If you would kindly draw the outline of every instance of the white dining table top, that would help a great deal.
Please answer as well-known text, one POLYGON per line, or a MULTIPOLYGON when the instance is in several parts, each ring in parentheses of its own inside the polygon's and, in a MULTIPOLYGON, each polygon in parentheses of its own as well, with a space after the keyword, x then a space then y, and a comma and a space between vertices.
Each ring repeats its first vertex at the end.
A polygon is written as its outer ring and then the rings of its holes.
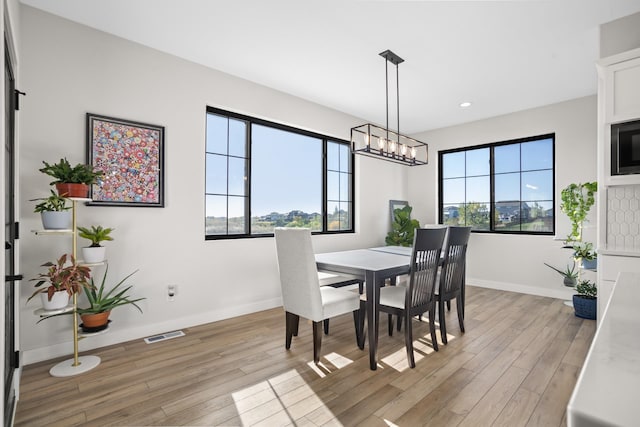
POLYGON ((400 254, 392 252, 369 249, 357 249, 353 250, 325 253, 315 254, 316 262, 322 264, 327 264, 371 271, 375 271, 406 266, 409 265, 410 259, 404 254, 400 254))

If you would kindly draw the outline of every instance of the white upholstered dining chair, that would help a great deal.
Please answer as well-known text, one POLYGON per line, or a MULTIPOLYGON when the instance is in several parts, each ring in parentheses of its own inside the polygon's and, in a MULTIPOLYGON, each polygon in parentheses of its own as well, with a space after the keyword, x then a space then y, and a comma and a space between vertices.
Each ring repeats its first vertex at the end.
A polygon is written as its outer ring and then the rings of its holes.
POLYGON ((321 286, 316 265, 313 249, 310 230, 303 228, 275 228, 274 232, 283 303, 286 319, 286 332, 285 345, 286 349, 290 349, 292 337, 297 335, 300 316, 311 320, 313 325, 314 363, 319 363, 321 346, 323 320, 352 312, 356 331, 356 343, 360 343, 359 334, 360 314, 360 299, 358 293, 328 286, 321 286))

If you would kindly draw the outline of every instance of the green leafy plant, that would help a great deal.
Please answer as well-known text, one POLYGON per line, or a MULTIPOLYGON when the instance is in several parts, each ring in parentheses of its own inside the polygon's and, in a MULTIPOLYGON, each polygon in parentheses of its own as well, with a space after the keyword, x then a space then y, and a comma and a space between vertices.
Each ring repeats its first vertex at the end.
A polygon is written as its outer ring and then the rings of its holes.
POLYGON ((415 229, 420 227, 419 221, 410 218, 412 207, 408 205, 402 208, 394 209, 394 221, 392 225, 392 230, 387 235, 385 239, 385 244, 392 246, 402 246, 409 247, 413 245, 414 235, 415 229))
POLYGON ((96 183, 98 178, 104 173, 101 171, 97 171, 90 165, 80 163, 74 166, 71 165, 65 157, 57 163, 51 164, 43 160, 44 167, 38 170, 56 179, 50 183, 52 185, 58 183, 77 183, 90 185, 96 183))
POLYGON ((67 205, 67 198, 59 196, 57 193, 50 189, 51 195, 46 198, 31 199, 30 201, 40 201, 40 203, 36 204, 34 208, 34 213, 48 212, 53 211, 59 212, 68 210, 72 207, 67 205))
POLYGON ((142 314, 142 309, 136 303, 146 298, 140 298, 132 299, 127 293, 131 290, 132 285, 121 288, 130 277, 137 272, 137 270, 131 273, 121 280, 107 291, 106 284, 108 269, 107 267, 101 281, 100 286, 96 287, 92 277, 91 284, 86 291, 86 295, 90 306, 87 308, 78 308, 77 313, 81 315, 86 314, 95 314, 107 312, 117 307, 130 304, 136 307, 142 314))
POLYGON ((561 191, 561 200, 560 208, 570 219, 572 226, 571 232, 567 237, 565 242, 567 245, 575 241, 581 241, 582 235, 582 227, 592 206, 595 202, 595 194, 597 191, 597 182, 593 182, 579 183, 578 184, 572 183, 561 191))
POLYGON ((574 258, 578 258, 589 261, 595 260, 597 258, 597 254, 593 247, 593 244, 590 242, 575 242, 573 245, 574 254, 574 258))
POLYGON ((575 264, 567 265, 564 271, 546 263, 543 263, 547 266, 557 272, 564 277, 564 284, 567 286, 576 286, 576 280, 579 276, 579 272, 580 271, 576 270, 575 264))
POLYGON ((101 225, 95 226, 92 225, 90 229, 85 227, 77 227, 80 237, 90 240, 92 243, 90 247, 101 247, 100 242, 105 241, 112 241, 113 239, 109 234, 115 229, 111 228, 103 228, 101 225))
POLYGON ((37 278, 31 279, 31 281, 37 281, 35 287, 39 288, 28 298, 27 302, 40 293, 47 293, 49 302, 55 292, 65 290, 70 296, 76 293, 80 293, 83 287, 89 287, 88 281, 91 277, 89 268, 77 264, 75 258, 71 255, 64 254, 58 259, 56 263, 48 262, 41 265, 43 267, 47 267, 47 272, 39 274, 37 278), (49 284, 46 288, 41 285, 49 284), (66 265, 68 259, 70 264, 66 265))
POLYGON ((596 284, 588 280, 582 280, 576 285, 576 290, 577 294, 583 297, 592 299, 597 297, 597 289, 596 284))

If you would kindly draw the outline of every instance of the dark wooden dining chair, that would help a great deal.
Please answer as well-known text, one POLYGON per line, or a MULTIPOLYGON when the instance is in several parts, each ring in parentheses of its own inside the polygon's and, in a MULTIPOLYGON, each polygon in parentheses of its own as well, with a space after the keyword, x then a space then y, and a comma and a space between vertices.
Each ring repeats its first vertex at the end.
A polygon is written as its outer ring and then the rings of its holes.
POLYGON ((380 301, 378 305, 377 322, 378 326, 380 311, 400 317, 404 323, 405 344, 409 366, 414 369, 415 365, 413 347, 413 340, 412 321, 414 316, 427 313, 433 348, 437 351, 438 347, 434 321, 436 308, 435 299, 436 278, 440 259, 440 254, 446 230, 444 227, 439 229, 416 229, 411 260, 408 286, 388 286, 380 289, 380 301))
POLYGON ((285 314, 286 331, 285 336, 285 349, 290 349, 293 336, 297 336, 300 316, 312 321, 313 329, 314 362, 319 364, 322 338, 322 324, 325 319, 353 312, 354 324, 356 331, 356 343, 360 346, 360 298, 357 293, 329 286, 321 286, 312 245, 310 229, 301 228, 275 228, 274 232, 283 303, 285 314))
POLYGON ((445 313, 445 302, 450 310, 451 301, 455 298, 459 324, 461 332, 465 333, 464 324, 464 297, 465 275, 466 255, 468 243, 470 235, 471 227, 463 227, 451 226, 448 231, 448 241, 444 251, 443 261, 440 273, 435 297, 438 304, 438 314, 442 343, 447 344, 447 339, 445 313))

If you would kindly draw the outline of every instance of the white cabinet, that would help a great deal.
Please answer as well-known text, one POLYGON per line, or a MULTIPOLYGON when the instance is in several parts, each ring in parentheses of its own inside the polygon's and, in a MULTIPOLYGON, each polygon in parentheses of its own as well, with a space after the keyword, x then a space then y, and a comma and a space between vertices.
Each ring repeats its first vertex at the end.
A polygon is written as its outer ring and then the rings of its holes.
POLYGON ((605 74, 605 98, 605 122, 609 124, 627 121, 636 119, 640 117, 640 49, 638 49, 600 61, 605 74))

